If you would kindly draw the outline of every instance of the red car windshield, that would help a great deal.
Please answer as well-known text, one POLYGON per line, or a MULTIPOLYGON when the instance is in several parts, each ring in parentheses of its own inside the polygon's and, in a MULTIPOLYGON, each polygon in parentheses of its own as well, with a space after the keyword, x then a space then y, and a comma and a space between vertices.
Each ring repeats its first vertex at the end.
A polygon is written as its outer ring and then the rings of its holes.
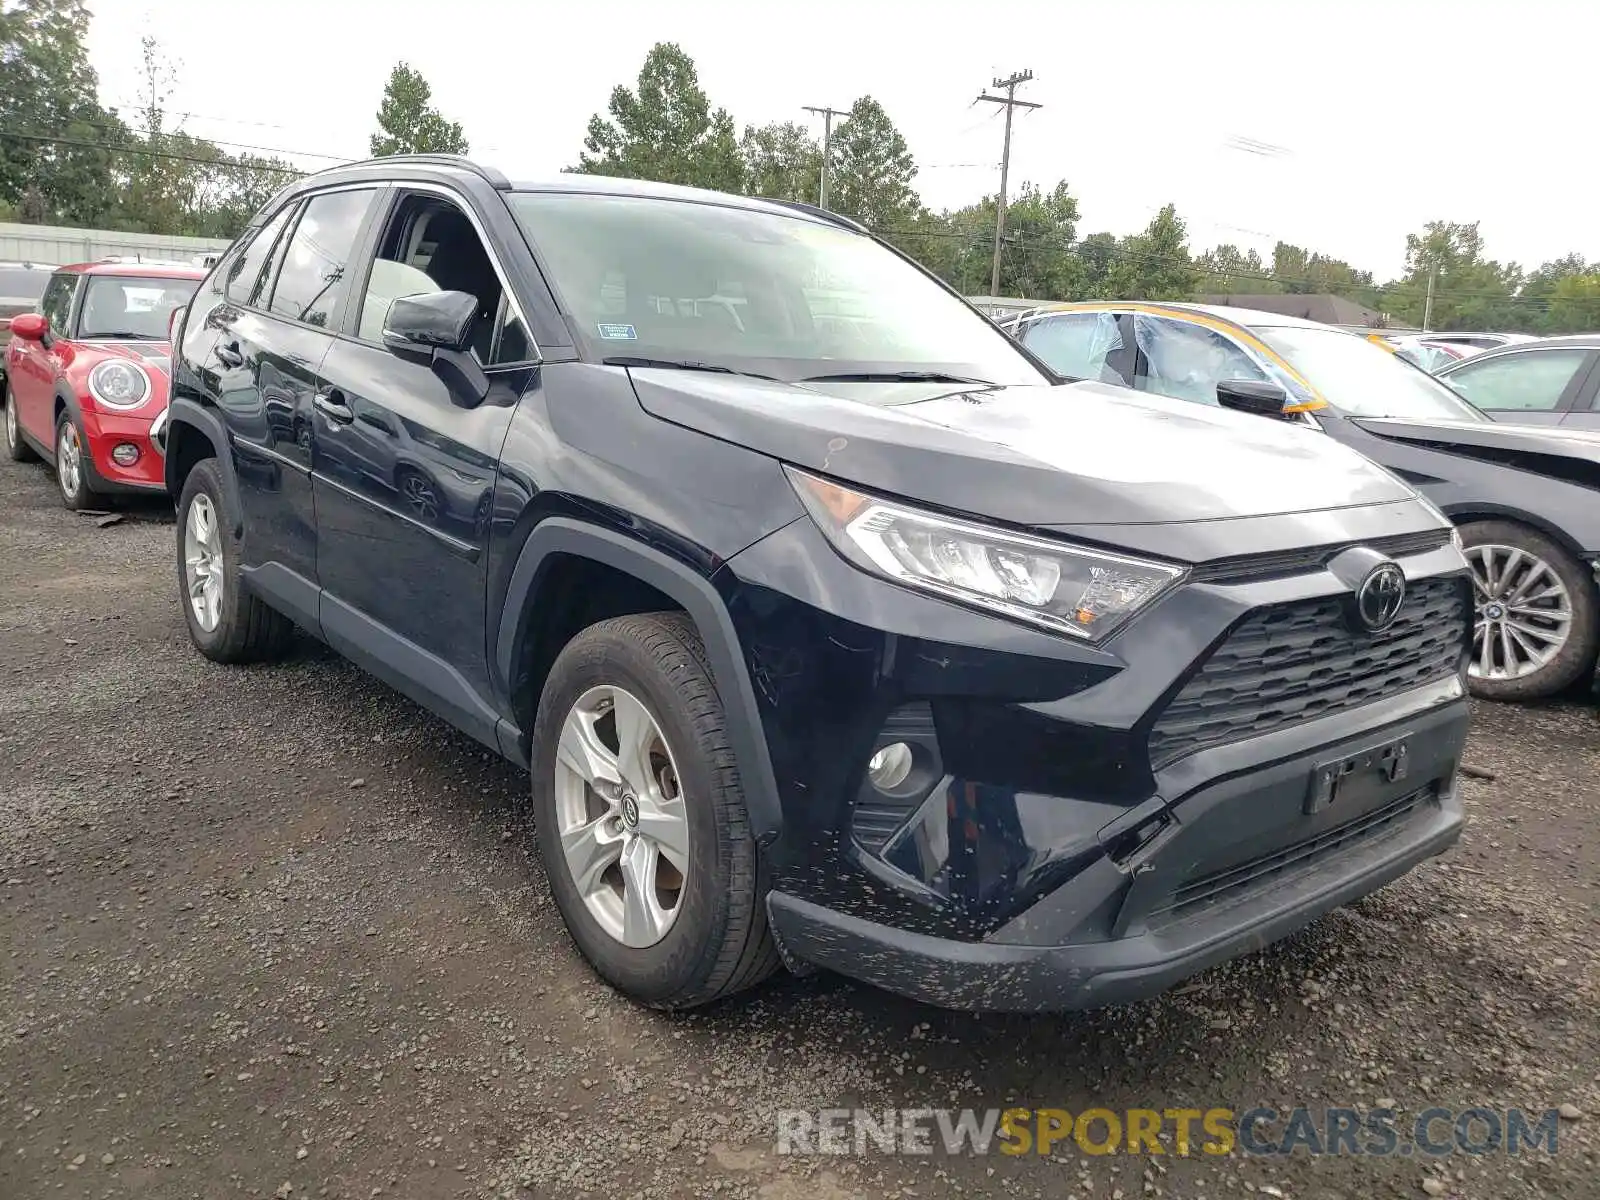
POLYGON ((94 275, 88 278, 78 330, 79 339, 165 340, 168 336, 170 317, 175 309, 188 303, 198 286, 198 279, 94 275))

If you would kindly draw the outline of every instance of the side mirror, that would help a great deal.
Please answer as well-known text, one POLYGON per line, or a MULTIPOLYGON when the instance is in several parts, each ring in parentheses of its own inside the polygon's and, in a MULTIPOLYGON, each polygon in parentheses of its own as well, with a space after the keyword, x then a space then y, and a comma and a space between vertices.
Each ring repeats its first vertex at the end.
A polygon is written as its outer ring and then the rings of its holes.
POLYGON ((10 329, 12 336, 32 341, 43 341, 48 333, 48 320, 40 313, 26 313, 12 317, 10 321, 10 329))
POLYGON ((1247 380, 1224 380, 1215 385, 1218 404, 1223 408, 1265 416, 1283 417, 1288 398, 1284 388, 1270 382, 1247 380))
POLYGON ((462 351, 467 349, 479 307, 477 298, 461 291, 443 291, 400 297, 392 302, 382 330, 383 342, 392 350, 440 349, 462 351))
POLYGON ((477 298, 461 291, 445 291, 401 297, 392 302, 382 330, 382 339, 391 352, 405 358, 428 363, 448 389, 455 404, 472 409, 482 403, 490 391, 490 380, 468 348, 480 306, 477 298))

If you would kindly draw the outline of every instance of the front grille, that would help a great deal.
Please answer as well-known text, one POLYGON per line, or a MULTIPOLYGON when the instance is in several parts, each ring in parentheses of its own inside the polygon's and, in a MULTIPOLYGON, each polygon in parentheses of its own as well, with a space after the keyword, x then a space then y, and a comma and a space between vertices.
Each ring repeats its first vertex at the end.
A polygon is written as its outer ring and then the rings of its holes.
POLYGON ((1430 799, 1435 788, 1430 784, 1350 821, 1294 845, 1183 883, 1165 904, 1152 911, 1148 919, 1166 918, 1166 922, 1194 915, 1200 908, 1232 897, 1293 871, 1306 869, 1332 855, 1374 839, 1406 820, 1418 807, 1430 799))
POLYGON ((1377 635, 1354 632, 1346 622, 1344 596, 1304 600, 1261 608, 1240 622, 1156 718, 1148 744, 1153 770, 1210 747, 1254 737, 1363 704, 1458 672, 1462 658, 1469 600, 1464 577, 1437 577, 1410 583, 1400 616, 1389 629, 1377 635))
POLYGON ((1320 569, 1338 554, 1354 545, 1362 545, 1394 559, 1431 552, 1449 544, 1451 533, 1448 527, 1374 539, 1359 543, 1341 543, 1263 554, 1217 559, 1194 567, 1189 574, 1190 582, 1227 583, 1254 582, 1306 573, 1320 569))

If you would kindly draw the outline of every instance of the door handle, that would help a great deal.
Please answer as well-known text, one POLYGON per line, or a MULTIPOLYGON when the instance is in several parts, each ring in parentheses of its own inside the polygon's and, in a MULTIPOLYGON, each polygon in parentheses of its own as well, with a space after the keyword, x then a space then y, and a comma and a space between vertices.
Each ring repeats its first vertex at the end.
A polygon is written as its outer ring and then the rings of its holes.
POLYGON ((354 421, 354 412, 343 402, 343 394, 337 388, 322 392, 318 392, 313 399, 313 406, 331 421, 340 424, 346 424, 354 421))
POLYGON ((218 360, 227 367, 236 368, 243 365, 244 357, 236 341, 219 342, 214 350, 218 360))

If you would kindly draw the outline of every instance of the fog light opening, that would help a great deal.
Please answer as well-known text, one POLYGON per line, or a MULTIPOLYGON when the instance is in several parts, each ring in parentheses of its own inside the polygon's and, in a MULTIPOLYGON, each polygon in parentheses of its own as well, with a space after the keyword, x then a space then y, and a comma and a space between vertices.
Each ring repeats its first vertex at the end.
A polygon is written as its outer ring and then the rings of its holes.
POLYGON ((121 443, 114 447, 111 453, 112 460, 123 467, 135 465, 140 456, 139 449, 131 443, 121 443))
POLYGON ((895 742, 878 749, 869 759, 867 770, 868 779, 878 790, 888 792, 901 787, 910 775, 914 764, 913 750, 905 742, 895 742))

